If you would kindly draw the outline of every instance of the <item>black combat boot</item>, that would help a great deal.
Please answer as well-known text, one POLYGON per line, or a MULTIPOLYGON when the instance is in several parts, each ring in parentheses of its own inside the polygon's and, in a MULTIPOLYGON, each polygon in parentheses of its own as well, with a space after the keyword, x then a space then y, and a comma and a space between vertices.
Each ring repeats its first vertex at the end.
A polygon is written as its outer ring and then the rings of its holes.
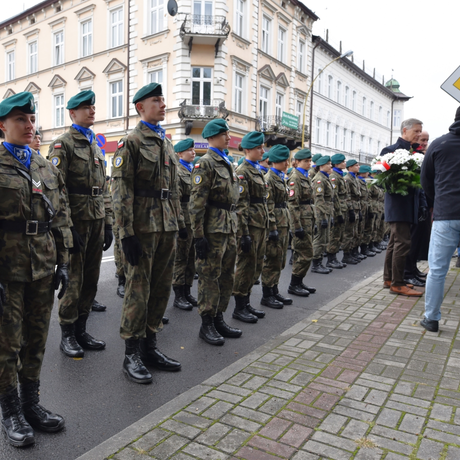
POLYGON ((310 294, 314 294, 316 292, 316 288, 312 287, 310 287, 304 284, 302 280, 301 285, 303 289, 307 290, 310 294))
POLYGON ((2 421, 2 425, 10 444, 16 447, 21 447, 36 443, 35 442, 34 431, 30 425, 26 420, 23 413, 16 388, 8 393, 0 397, 0 403, 3 417, 2 421))
POLYGON ((125 340, 125 358, 123 364, 123 371, 132 382, 143 384, 147 384, 152 383, 153 379, 152 376, 145 366, 141 359, 139 351, 139 339, 130 338, 125 340))
POLYGON ((191 294, 191 286, 186 284, 184 287, 184 291, 185 297, 190 304, 192 304, 193 307, 197 307, 198 305, 197 299, 192 295, 191 294))
POLYGON ((376 242, 371 242, 369 246, 369 249, 374 252, 378 254, 382 252, 382 250, 378 247, 376 242))
POLYGON ((177 361, 166 356, 157 347, 157 342, 156 333, 147 332, 147 337, 139 339, 139 348, 140 356, 143 362, 160 370, 172 372, 181 370, 181 364, 177 361))
POLYGON ((94 298, 92 305, 92 311, 99 312, 101 312, 106 311, 107 307, 99 302, 95 299, 94 298))
POLYGON ((370 250, 368 245, 366 244, 362 244, 361 247, 361 254, 362 254, 368 257, 373 257, 377 254, 376 253, 370 250))
POLYGON ((344 252, 343 258, 342 259, 342 263, 344 263, 354 265, 358 264, 361 261, 357 259, 356 259, 352 256, 350 252, 344 252))
POLYGON ((235 308, 232 317, 241 321, 248 323, 255 323, 258 321, 258 317, 250 313, 247 308, 247 303, 246 296, 235 296, 235 308))
POLYGON ((367 258, 367 256, 366 255, 359 252, 359 248, 358 247, 354 247, 352 251, 352 256, 355 258, 360 260, 361 261, 367 258))
POLYGON ((84 351, 77 341, 75 335, 75 327, 73 323, 68 325, 60 325, 62 334, 61 337, 60 350, 66 355, 72 358, 83 357, 84 355, 84 351))
POLYGON ((22 410, 27 421, 31 426, 42 431, 49 432, 57 432, 64 428, 65 422, 62 416, 54 414, 39 404, 39 391, 40 381, 20 385, 20 397, 22 406, 22 410))
POLYGON ((83 349, 94 350, 101 350, 105 349, 106 345, 104 341, 96 339, 86 332, 86 325, 88 317, 89 316, 81 315, 78 319, 75 324, 75 337, 78 343, 83 349))
POLYGON ((125 294, 125 288, 126 278, 124 275, 120 275, 118 279, 117 295, 122 298, 124 298, 125 294))
POLYGON ((173 288, 175 295, 173 306, 182 310, 184 310, 189 311, 193 309, 193 305, 186 299, 183 285, 174 285, 173 288))
POLYGON ((308 297, 310 294, 309 290, 303 285, 301 277, 294 275, 291 276, 291 281, 288 289, 288 293, 299 296, 304 297, 308 297))
POLYGON ((274 291, 273 293, 273 288, 272 288, 264 286, 262 287, 263 291, 263 296, 260 303, 265 306, 276 309, 282 309, 284 306, 284 304, 275 298, 274 291))
POLYGON ((238 338, 242 335, 242 331, 240 329, 231 327, 225 323, 222 312, 217 312, 214 321, 214 325, 216 330, 219 334, 225 338, 238 338))
POLYGON ((323 266, 322 263, 322 258, 318 258, 320 259, 313 259, 312 262, 312 266, 311 270, 313 273, 324 274, 329 274, 331 270, 330 269, 323 266))
POLYGON ((250 305, 250 295, 249 293, 246 297, 245 295, 246 308, 248 312, 252 314, 258 318, 264 318, 266 313, 265 312, 265 311, 258 309, 256 309, 250 305))
POLYGON ((334 269, 342 269, 343 267, 343 265, 337 260, 336 255, 335 253, 328 253, 327 257, 328 261, 327 262, 326 267, 334 269))
POLYGON ((225 341, 224 337, 221 336, 217 331, 214 324, 214 318, 208 315, 204 315, 200 318, 202 319, 202 324, 199 333, 199 337, 209 344, 213 345, 220 346, 224 345, 225 341))
POLYGON ((273 292, 275 299, 282 303, 284 305, 291 305, 293 302, 293 300, 289 298, 285 297, 279 293, 278 285, 274 285, 272 289, 273 289, 273 292))

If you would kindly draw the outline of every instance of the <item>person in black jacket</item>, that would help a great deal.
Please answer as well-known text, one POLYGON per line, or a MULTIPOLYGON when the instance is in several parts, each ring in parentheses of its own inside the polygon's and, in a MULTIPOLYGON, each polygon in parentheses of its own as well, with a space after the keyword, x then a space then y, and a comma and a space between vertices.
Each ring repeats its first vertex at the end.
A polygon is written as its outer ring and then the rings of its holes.
POLYGON ((439 328, 439 321, 441 317, 440 307, 444 296, 444 286, 452 255, 460 240, 460 189, 458 185, 458 172, 460 168, 460 106, 456 112, 454 123, 449 127, 449 133, 444 135, 433 141, 426 152, 421 172, 421 182, 428 199, 434 201, 433 214, 433 220, 428 259, 430 268, 427 279, 425 301, 425 316, 421 323, 424 328, 432 332, 437 332, 439 328))
MULTIPOLYGON (((385 193, 385 221, 389 222, 391 232, 384 265, 384 285, 389 288, 393 293, 410 296, 421 296, 422 293, 406 285, 404 274, 406 259, 411 247, 411 225, 417 224, 424 207, 426 213, 426 200, 420 198, 420 189, 409 189, 408 195, 385 193)), ((399 149, 411 150, 412 144, 416 142, 422 130, 422 121, 412 118, 401 122, 401 134, 396 143, 385 148, 381 151, 381 156, 399 149)))

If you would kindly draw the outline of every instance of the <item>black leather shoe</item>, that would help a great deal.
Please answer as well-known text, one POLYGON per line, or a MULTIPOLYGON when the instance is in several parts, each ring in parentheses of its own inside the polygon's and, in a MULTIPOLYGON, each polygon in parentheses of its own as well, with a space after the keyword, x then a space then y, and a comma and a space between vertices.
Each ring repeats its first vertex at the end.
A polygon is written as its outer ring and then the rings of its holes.
POLYGON ((257 309, 251 306, 250 303, 250 295, 246 295, 248 296, 245 296, 246 304, 246 308, 248 312, 260 319, 264 318, 266 313, 265 312, 264 310, 257 309))
POLYGON ((139 340, 131 338, 125 340, 125 358, 123 364, 123 372, 127 375, 128 379, 136 383, 143 384, 150 384, 153 380, 152 376, 145 366, 141 359, 139 352, 139 340))
POLYGON ((169 323, 169 317, 163 316, 162 321, 162 322, 164 325, 169 323))
POLYGON ((288 288, 288 293, 299 296, 303 297, 307 297, 311 294, 305 285, 305 288, 302 282, 302 278, 295 275, 291 275, 291 280, 290 284, 288 288))
POLYGON ((197 273, 195 273, 194 278, 194 280, 198 280, 199 277, 197 273))
POLYGON ((279 285, 274 285, 273 288, 272 288, 275 299, 282 303, 284 305, 292 305, 293 301, 292 299, 285 297, 279 293, 278 286, 279 285))
POLYGON ((173 305, 173 306, 182 310, 189 311, 193 309, 193 305, 186 299, 184 290, 185 286, 181 285, 176 285, 172 287, 175 294, 175 297, 173 305))
POLYGON ((424 272, 421 272, 417 267, 415 270, 415 275, 419 278, 426 278, 428 274, 424 272))
POLYGON ((314 294, 315 293, 317 289, 313 287, 310 287, 306 285, 302 282, 301 281, 300 285, 311 294, 314 294))
POLYGON ((104 305, 100 303, 95 299, 94 298, 92 305, 92 311, 101 312, 106 311, 107 307, 104 305))
POLYGON ((185 285, 184 287, 184 291, 185 297, 190 304, 194 307, 198 306, 198 303, 196 298, 192 295, 191 294, 191 286, 189 285, 185 285))
POLYGON ((355 265, 359 263, 361 261, 355 258, 354 258, 350 252, 346 253, 345 252, 342 259, 342 263, 350 264, 351 265, 355 265))
POLYGON ((363 244, 362 246, 361 244, 361 254, 366 256, 369 257, 373 257, 377 254, 376 253, 370 250, 367 244, 363 244))
POLYGON ((35 442, 34 431, 30 425, 26 420, 23 414, 16 387, 15 389, 0 397, 0 406, 1 404, 3 418, 1 422, 4 431, 10 444, 16 447, 22 447, 36 443, 35 442))
POLYGON ((250 323, 257 323, 258 317, 250 313, 247 309, 247 304, 246 297, 240 296, 235 296, 235 308, 232 317, 243 322, 250 323))
POLYGON ((273 288, 268 288, 270 287, 263 286, 263 296, 260 303, 265 306, 276 309, 282 309, 284 306, 284 304, 275 298, 273 290, 273 288))
POLYGON ((422 287, 423 287, 427 284, 423 281, 418 280, 416 277, 412 277, 410 278, 405 278, 404 281, 407 284, 412 284, 413 286, 422 287))
POLYGON ((225 341, 224 337, 219 334, 215 328, 214 323, 214 318, 208 315, 201 316, 202 324, 199 333, 199 337, 211 345, 220 346, 224 345, 225 341))
POLYGON ((61 337, 60 350, 66 355, 72 358, 80 358, 84 357, 84 351, 77 341, 75 335, 74 328, 74 324, 67 325, 60 325, 62 334, 61 337))
POLYGON ((83 349, 94 350, 101 350, 105 349, 106 345, 104 341, 96 339, 86 332, 86 324, 88 317, 83 315, 78 318, 75 324, 75 337, 78 343, 83 349))
POLYGON ((125 294, 125 285, 126 279, 124 275, 120 276, 119 275, 117 291, 117 295, 122 298, 124 298, 125 294))
POLYGON ((439 330, 439 321, 431 320, 429 320, 425 318, 423 318, 420 323, 420 325, 430 332, 438 332, 439 330))
POLYGON ((216 330, 219 334, 225 338, 239 338, 242 334, 242 330, 235 328, 230 327, 229 325, 225 323, 222 312, 216 314, 216 316, 214 319, 214 325, 216 330))
POLYGON ((20 385, 20 396, 23 412, 26 419, 29 424, 36 429, 47 432, 57 432, 64 428, 65 422, 62 416, 51 412, 39 404, 39 391, 40 381, 20 385))
POLYGON ((140 356, 143 362, 156 368, 157 369, 165 371, 174 372, 181 370, 181 364, 177 361, 168 357, 161 352, 157 347, 157 339, 155 333, 149 333, 146 338, 139 339, 139 350, 140 356))

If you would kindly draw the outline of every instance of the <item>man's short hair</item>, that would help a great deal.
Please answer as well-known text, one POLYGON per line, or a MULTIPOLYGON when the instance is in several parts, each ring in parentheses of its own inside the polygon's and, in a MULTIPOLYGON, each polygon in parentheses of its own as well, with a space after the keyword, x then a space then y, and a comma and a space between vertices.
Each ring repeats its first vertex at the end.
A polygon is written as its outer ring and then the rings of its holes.
POLYGON ((423 125, 423 123, 421 120, 413 118, 408 118, 410 119, 404 120, 401 124, 401 134, 403 134, 403 128, 410 129, 415 125, 418 124, 423 125))
POLYGON ((458 108, 457 108, 454 121, 459 121, 460 119, 460 107, 458 108))

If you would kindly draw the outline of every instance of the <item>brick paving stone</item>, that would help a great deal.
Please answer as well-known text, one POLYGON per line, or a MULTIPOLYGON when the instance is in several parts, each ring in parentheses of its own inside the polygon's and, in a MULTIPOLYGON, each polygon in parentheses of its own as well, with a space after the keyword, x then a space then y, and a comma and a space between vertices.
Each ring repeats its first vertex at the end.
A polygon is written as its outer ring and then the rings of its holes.
POLYGON ((282 458, 288 458, 293 455, 296 450, 295 448, 280 443, 260 436, 254 436, 248 443, 247 445, 260 449, 268 453, 272 453, 282 458))
POLYGON ((368 438, 374 441, 377 446, 386 449, 397 452, 403 454, 408 457, 412 452, 413 448, 412 446, 389 439, 371 434, 368 438))
POLYGON ((258 359, 257 362, 271 363, 276 359, 280 356, 279 355, 272 353, 267 353, 258 359))
POLYGON ((359 375, 359 372, 349 370, 345 370, 345 371, 341 373, 339 377, 337 377, 338 380, 343 381, 347 383, 352 383, 356 380, 359 375))
POLYGON ((355 409, 360 410, 364 412, 369 412, 372 414, 376 414, 379 412, 380 408, 379 406, 368 403, 358 401, 349 399, 348 398, 344 398, 340 401, 340 405, 355 409))
POLYGON ((357 410, 343 406, 339 405, 335 407, 334 412, 345 416, 364 421, 370 422, 374 420, 375 416, 370 413, 360 411, 362 410, 357 410))
POLYGON ((247 420, 243 418, 234 415, 226 414, 221 418, 221 422, 235 427, 236 428, 242 429, 246 431, 252 432, 256 432, 261 428, 261 424, 247 420))
POLYGON ((343 389, 346 389, 348 386, 348 384, 343 382, 341 382, 334 380, 322 377, 323 376, 320 376, 315 379, 315 382, 321 383, 327 385, 343 389))
POLYGON ((288 368, 281 370, 279 373, 274 376, 274 379, 279 380, 286 382, 287 382, 293 378, 298 372, 298 371, 291 369, 288 368))
POLYGON ((182 452, 177 454, 172 457, 171 456, 171 460, 192 460, 196 457, 192 457, 182 452))
POLYGON ((192 426, 181 423, 171 419, 166 421, 160 426, 162 429, 171 431, 189 439, 193 439, 197 437, 201 432, 201 430, 192 426))
POLYGON ((171 435, 170 433, 158 428, 157 428, 145 434, 139 439, 129 446, 133 448, 138 448, 146 451, 150 450, 157 444, 164 439, 171 435))
POLYGON ((202 444, 213 445, 225 436, 231 429, 231 428, 220 423, 216 423, 210 427, 199 436, 196 439, 196 441, 202 443, 202 444))
POLYGON ((206 428, 213 423, 212 420, 207 419, 203 417, 198 416, 185 411, 182 411, 174 416, 174 420, 194 426, 201 429, 206 428))
POLYGON ((371 436, 376 435, 382 436, 398 441, 403 442, 407 444, 416 444, 418 437, 417 435, 410 434, 396 429, 392 429, 379 425, 375 425, 371 431, 371 436))
POLYGON ((341 436, 355 440, 365 437, 365 435, 369 429, 370 425, 366 423, 359 421, 351 419, 343 431, 342 430, 341 436))
POLYGON ((114 456, 114 460, 150 460, 152 457, 142 454, 139 452, 135 450, 128 448, 126 448, 121 451, 114 456))
MULTIPOLYGON (((308 427, 315 428, 320 421, 320 418, 316 418, 310 415, 304 415, 294 412, 287 410, 282 410, 278 415, 278 417, 300 424, 308 427)), ((324 418, 327 414, 325 411, 322 415, 324 418)))
POLYGON ((286 407, 286 409, 288 409, 292 411, 298 412, 302 414, 309 415, 318 418, 324 418, 324 416, 328 413, 325 411, 319 410, 319 409, 304 405, 293 402, 290 402, 286 407))
POLYGON ((295 397, 294 401, 305 404, 310 404, 321 395, 320 391, 308 388, 304 390, 295 397))
POLYGON ((271 415, 247 408, 239 406, 236 406, 230 413, 262 424, 266 423, 271 417, 271 415))
POLYGON ((343 370, 343 368, 331 365, 330 364, 321 374, 321 376, 324 377, 332 379, 335 379, 343 370))
POLYGON ((417 398, 408 397, 400 395, 395 394, 390 397, 391 401, 392 400, 421 407, 426 408, 430 407, 430 402, 417 398))
POLYGON ((282 457, 271 455, 259 450, 257 450, 249 446, 245 446, 236 453, 236 456, 243 459, 248 460, 275 460, 280 458, 282 457))
POLYGON ((264 393, 288 400, 289 400, 294 396, 294 392, 290 392, 270 386, 266 384, 259 389, 259 391, 264 393))
POLYGON ((267 401, 270 397, 271 396, 263 394, 257 393, 255 393, 240 403, 241 406, 248 407, 254 409, 255 409, 267 401))
POLYGON ((202 445, 195 442, 193 442, 184 447, 183 452, 184 452, 197 457, 201 459, 212 460, 226 460, 229 456, 226 454, 202 445))
POLYGON ((356 443, 348 439, 338 436, 321 431, 317 431, 312 435, 312 440, 324 443, 329 445, 333 445, 335 447, 352 452, 356 450, 356 443))
POLYGON ((389 400, 386 405, 387 408, 391 408, 405 412, 407 412, 411 413, 415 415, 419 415, 425 417, 427 413, 427 410, 425 409, 410 405, 406 404, 403 404, 395 401, 389 400))
POLYGON ((259 433, 261 435, 275 440, 279 438, 292 424, 291 422, 275 417, 261 429, 259 433))
POLYGON ((366 398, 364 402, 377 405, 383 405, 383 404, 388 397, 388 393, 378 390, 372 389, 366 398))
POLYGON ((258 409, 259 411, 273 415, 274 415, 280 411, 287 403, 287 401, 283 399, 275 397, 270 397, 270 399, 258 409))
POLYGON ((417 416, 410 414, 406 414, 403 419, 399 427, 399 429, 405 431, 416 434, 419 434, 421 431, 425 421, 425 419, 426 418, 417 416))
POLYGON ((199 414, 208 408, 217 401, 216 399, 207 397, 208 396, 203 396, 203 397, 193 402, 193 403, 186 407, 185 411, 186 410, 193 413, 199 414))
POLYGON ((343 395, 346 391, 347 390, 317 383, 314 380, 309 386, 309 388, 315 389, 319 391, 337 395, 339 396, 343 395))
POLYGON ((444 446, 444 444, 437 442, 432 441, 428 439, 422 439, 420 446, 417 453, 417 458, 423 460, 438 460, 441 456, 444 446))
POLYGON ((312 380, 313 376, 304 372, 299 372, 291 381, 290 383, 297 385, 304 386, 312 380))
POLYGON ((404 382, 399 382, 396 386, 394 390, 394 392, 400 394, 408 396, 412 395, 416 387, 416 383, 404 382))
POLYGON ((213 398, 214 398, 220 401, 227 401, 227 402, 235 404, 240 402, 243 398, 243 396, 240 396, 233 394, 221 391, 216 390, 212 390, 211 392, 206 395, 213 398))
POLYGON ((337 415, 331 412, 324 420, 319 427, 322 430, 337 434, 345 424, 348 420, 348 418, 343 416, 337 415))
POLYGON ((220 401, 216 403, 216 404, 212 406, 202 414, 205 417, 210 418, 215 420, 220 418, 234 407, 234 405, 223 401, 220 401))
POLYGON ((228 384, 235 385, 239 386, 243 384, 252 377, 252 375, 244 372, 240 372, 232 377, 227 381, 228 384))
POLYGON ((253 390, 259 389, 258 388, 265 384, 268 380, 268 379, 263 377, 257 376, 253 376, 253 378, 249 380, 241 386, 253 390))
MULTIPOLYGON (((253 366, 249 366, 246 370, 247 372, 261 377, 270 378, 277 372, 272 370, 272 371, 253 366)), ((246 383, 243 387, 247 387, 246 383)))
POLYGON ((313 406, 323 410, 331 410, 334 405, 338 402, 340 398, 337 396, 324 393, 313 403, 313 406))
POLYGON ((232 453, 237 451, 252 435, 252 434, 246 432, 238 429, 234 429, 225 436, 216 446, 218 449, 228 453, 232 453))
POLYGON ((266 384, 268 386, 277 388, 286 391, 288 391, 295 394, 299 392, 303 389, 303 386, 298 385, 294 385, 286 382, 280 381, 276 381, 272 380, 266 384))
POLYGON ((318 460, 321 458, 320 457, 314 454, 307 452, 302 451, 297 453, 296 453, 292 459, 293 460, 318 460))
POLYGON ((297 424, 294 424, 288 431, 279 441, 284 443, 297 448, 301 446, 305 441, 313 432, 313 430, 297 424))
POLYGON ((237 386, 225 384, 223 384, 218 387, 218 391, 222 391, 230 393, 237 395, 240 395, 247 396, 251 394, 251 390, 242 388, 237 386))
POLYGON ((342 460, 347 460, 351 458, 352 454, 342 450, 313 440, 309 440, 303 447, 303 449, 313 453, 319 454, 322 457, 326 456, 333 459, 342 460))
POLYGON ((161 460, 165 460, 171 456, 189 442, 188 439, 182 437, 177 435, 173 435, 167 439, 158 446, 149 452, 149 456, 150 455, 161 460))
POLYGON ((346 397, 350 399, 362 400, 364 399, 366 394, 369 392, 369 388, 354 384, 346 394, 346 397))
POLYGON ((381 449, 375 448, 361 448, 356 455, 355 454, 354 460, 379 460, 382 458, 383 452, 381 449))
POLYGON ((449 446, 448 449, 447 453, 446 458, 445 460, 456 460, 460 459, 460 448, 458 448, 453 446, 449 446))
MULTIPOLYGON (((460 436, 460 426, 459 426, 452 424, 448 424, 441 422, 430 420, 427 425, 430 428, 436 429, 442 431, 444 431, 448 433, 452 433, 457 435, 460 436)), ((457 444, 459 443, 454 443, 457 444)))

